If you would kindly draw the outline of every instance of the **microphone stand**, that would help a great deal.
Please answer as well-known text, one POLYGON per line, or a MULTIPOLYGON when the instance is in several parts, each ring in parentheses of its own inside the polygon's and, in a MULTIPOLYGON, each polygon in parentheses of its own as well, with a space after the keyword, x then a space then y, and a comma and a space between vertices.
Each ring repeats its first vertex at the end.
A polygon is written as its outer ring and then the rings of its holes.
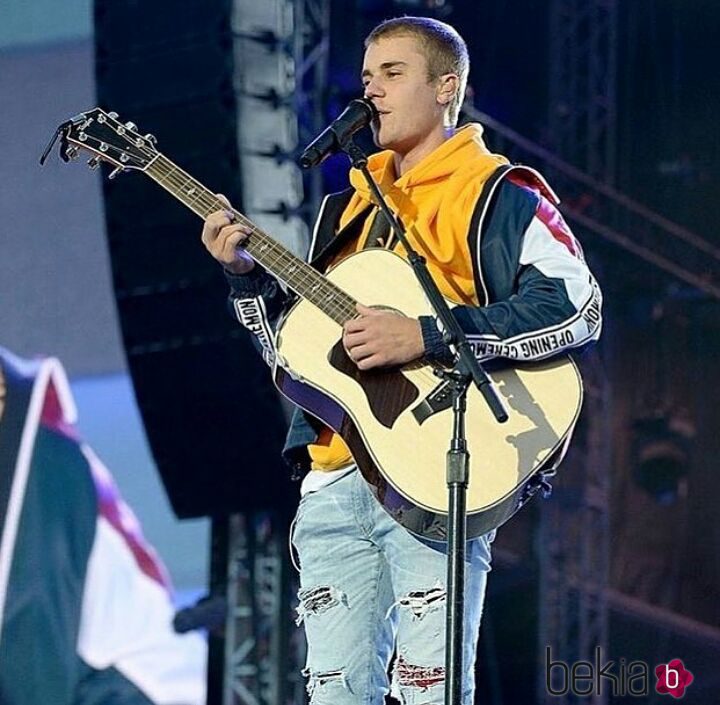
POLYGON ((454 317, 428 270, 425 259, 414 250, 408 241, 403 223, 390 209, 367 167, 367 157, 349 137, 339 146, 349 156, 353 166, 361 171, 382 212, 406 249, 409 262, 424 292, 443 327, 445 340, 455 348, 458 358, 455 367, 450 371, 436 370, 437 374, 447 382, 451 391, 454 415, 452 436, 446 462, 446 475, 448 490, 447 588, 445 678, 445 705, 461 705, 462 689, 466 522, 466 497, 469 478, 469 456, 465 434, 466 393, 471 382, 477 387, 498 422, 505 422, 508 416, 488 376, 475 357, 464 333, 454 317))

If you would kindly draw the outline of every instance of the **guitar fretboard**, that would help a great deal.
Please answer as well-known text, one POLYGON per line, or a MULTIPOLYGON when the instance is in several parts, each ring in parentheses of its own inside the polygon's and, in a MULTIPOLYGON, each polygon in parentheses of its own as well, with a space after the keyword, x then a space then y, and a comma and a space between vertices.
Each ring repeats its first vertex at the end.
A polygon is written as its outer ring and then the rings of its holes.
MULTIPOLYGON (((236 221, 248 225, 252 232, 246 242, 245 248, 252 258, 299 295, 307 300, 341 325, 357 316, 355 300, 270 236, 237 210, 232 209, 236 221)), ((227 206, 213 193, 163 155, 159 154, 144 170, 149 176, 203 219, 218 210, 227 210, 227 206)))

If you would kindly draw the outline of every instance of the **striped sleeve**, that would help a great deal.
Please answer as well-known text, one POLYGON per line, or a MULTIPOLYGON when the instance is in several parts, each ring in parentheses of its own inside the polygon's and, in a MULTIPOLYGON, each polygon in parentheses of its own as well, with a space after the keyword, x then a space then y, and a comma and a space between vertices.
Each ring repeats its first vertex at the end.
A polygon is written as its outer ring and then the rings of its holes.
POLYGON ((598 285, 588 268, 580 245, 557 209, 545 198, 541 196, 534 214, 522 236, 515 292, 506 299, 483 307, 457 306, 453 311, 480 360, 502 357, 519 360, 541 360, 572 349, 581 347, 598 339, 602 324, 602 296, 598 285))
MULTIPOLYGON (((115 690, 121 688, 133 694, 130 703, 143 702, 140 693, 153 705, 202 705, 205 701, 205 667, 207 651, 206 642, 199 633, 177 635, 172 628, 174 610, 170 593, 169 579, 161 562, 151 546, 145 541, 138 521, 129 506, 122 500, 109 472, 88 446, 82 445, 82 452, 87 461, 97 493, 98 512, 94 539, 88 560, 77 644, 78 655, 89 667, 94 687, 104 691, 109 682, 115 690)), ((84 692, 83 699, 94 703, 97 699, 84 692)))
POLYGON ((248 275, 234 275, 226 271, 225 275, 231 288, 227 306, 234 318, 252 334, 252 341, 270 367, 274 365, 275 351, 274 329, 288 298, 287 293, 279 282, 260 266, 256 266, 248 275))
POLYGON ((121 498, 108 470, 79 438, 75 426, 77 413, 64 370, 57 360, 21 361, 0 348, 0 363, 6 383, 7 403, 0 424, 0 475, 9 475, 12 482, 6 514, 0 520, 0 704, 19 705, 62 703, 88 705, 202 705, 206 699, 206 643, 199 634, 176 635, 172 628, 173 609, 167 575, 157 556, 144 539, 137 519, 121 498))

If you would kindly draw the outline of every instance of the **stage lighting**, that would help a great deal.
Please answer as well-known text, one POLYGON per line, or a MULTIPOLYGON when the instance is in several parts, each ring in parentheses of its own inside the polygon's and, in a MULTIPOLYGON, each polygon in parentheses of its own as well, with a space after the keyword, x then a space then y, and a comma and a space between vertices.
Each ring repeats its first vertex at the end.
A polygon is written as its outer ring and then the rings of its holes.
POLYGON ((691 460, 691 443, 695 433, 694 427, 688 419, 681 415, 659 412, 650 416, 638 418, 633 424, 634 437, 633 446, 633 477, 638 486, 645 490, 660 504, 671 504, 686 493, 686 480, 691 460))

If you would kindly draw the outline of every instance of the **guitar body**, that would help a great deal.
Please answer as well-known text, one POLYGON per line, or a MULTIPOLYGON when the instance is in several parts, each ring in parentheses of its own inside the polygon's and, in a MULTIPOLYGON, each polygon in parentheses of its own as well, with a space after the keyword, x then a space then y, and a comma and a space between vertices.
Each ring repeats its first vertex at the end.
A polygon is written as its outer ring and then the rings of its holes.
MULTIPOLYGON (((453 413, 442 393, 443 383, 427 364, 411 363, 399 369, 361 371, 348 359, 341 344, 342 326, 303 299, 289 310, 277 331, 278 362, 273 378, 283 394, 338 432, 348 445, 361 472, 386 510, 409 531, 430 540, 445 541, 447 512, 446 455, 452 434, 453 413)), ((514 514, 527 497, 534 476, 548 460, 562 452, 577 419, 582 401, 582 385, 578 369, 567 356, 540 363, 520 364, 510 362, 489 372, 510 417, 503 425, 495 421, 479 391, 471 386, 467 399, 466 429, 470 463, 470 481, 467 494, 468 538, 476 537, 498 526, 514 514)), ((394 309, 412 318, 432 313, 409 265, 399 256, 385 249, 362 250, 340 262, 325 277, 365 305, 394 309)))

